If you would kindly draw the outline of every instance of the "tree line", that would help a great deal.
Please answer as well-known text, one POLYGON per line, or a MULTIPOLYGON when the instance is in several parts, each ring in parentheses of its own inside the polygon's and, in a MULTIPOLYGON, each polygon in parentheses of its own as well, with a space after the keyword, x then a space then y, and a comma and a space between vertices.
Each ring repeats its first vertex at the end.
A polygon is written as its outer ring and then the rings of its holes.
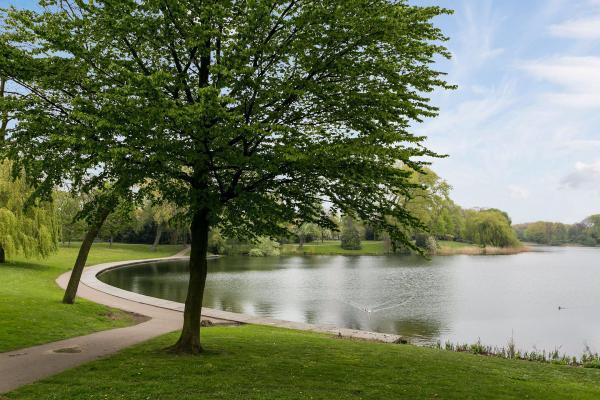
POLYGON ((515 225, 515 229, 520 239, 524 241, 548 245, 555 245, 576 244, 586 246, 596 246, 600 245, 600 214, 596 214, 588 217, 579 223, 569 224, 541 221, 515 225))

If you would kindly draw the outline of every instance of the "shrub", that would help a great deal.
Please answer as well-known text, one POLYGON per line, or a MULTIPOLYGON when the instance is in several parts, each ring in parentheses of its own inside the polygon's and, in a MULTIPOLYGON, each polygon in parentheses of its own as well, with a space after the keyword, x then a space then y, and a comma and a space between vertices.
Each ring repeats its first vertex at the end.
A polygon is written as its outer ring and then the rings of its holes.
POLYGON ((437 243, 436 239, 432 236, 425 233, 418 233, 415 237, 415 242, 416 246, 424 250, 428 254, 432 255, 436 254, 437 250, 437 243))
POLYGON ((226 250, 226 241, 224 237, 220 233, 219 229, 213 229, 210 233, 208 243, 208 252, 215 254, 224 254, 226 250))
POLYGON ((276 256, 280 255, 280 244, 277 242, 266 237, 262 237, 258 239, 255 247, 252 248, 249 252, 250 256, 258 257, 271 256, 276 256))
POLYGON ((257 248, 254 248, 249 251, 249 256, 254 257, 264 257, 265 255, 261 250, 257 248))

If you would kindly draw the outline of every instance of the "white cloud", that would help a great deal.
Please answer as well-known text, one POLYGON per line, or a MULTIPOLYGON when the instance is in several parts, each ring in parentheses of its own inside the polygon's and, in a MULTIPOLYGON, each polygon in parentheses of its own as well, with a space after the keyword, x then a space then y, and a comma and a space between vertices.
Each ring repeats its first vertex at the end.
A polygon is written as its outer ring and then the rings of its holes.
POLYGON ((600 160, 589 164, 581 162, 577 162, 575 166, 575 170, 563 178, 562 184, 568 187, 575 188, 587 188, 600 189, 600 160))
POLYGON ((537 79, 562 87, 564 91, 546 93, 542 95, 549 101, 559 105, 577 108, 595 108, 600 107, 600 57, 596 56, 564 56, 526 62, 520 65, 521 68, 537 79))
MULTIPOLYGON (((549 29, 551 34, 558 37, 570 38, 577 39, 596 40, 600 39, 600 14, 594 16, 568 20, 558 24, 551 25, 549 29)), ((600 4, 600 2, 596 3, 600 4)))
POLYGON ((508 188, 511 198, 519 200, 524 200, 529 198, 530 194, 529 190, 525 188, 515 185, 509 185, 508 188))

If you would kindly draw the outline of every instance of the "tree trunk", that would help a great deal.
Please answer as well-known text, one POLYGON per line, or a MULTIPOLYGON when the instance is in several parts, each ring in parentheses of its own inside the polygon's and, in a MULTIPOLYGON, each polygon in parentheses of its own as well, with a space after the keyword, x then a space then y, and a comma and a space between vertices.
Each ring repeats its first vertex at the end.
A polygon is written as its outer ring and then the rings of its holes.
POLYGON ((5 263, 6 261, 5 252, 2 246, 0 246, 0 263, 5 263))
POLYGON ((68 304, 73 304, 75 300, 76 295, 81 276, 86 263, 88 255, 94 240, 111 211, 108 207, 100 211, 100 213, 97 220, 90 227, 84 238, 82 243, 70 277, 68 285, 63 298, 63 303, 68 304))
MULTIPOLYGON (((6 130, 8 126, 9 119, 8 114, 9 113, 5 112, 0 116, 0 142, 4 141, 5 140, 6 130)), ((0 77, 0 98, 4 98, 5 96, 6 80, 4 77, 0 77)))
POLYGON ((200 210, 194 214, 191 227, 191 249, 189 265, 189 280, 188 289, 184 312, 184 322, 180 337, 176 344, 169 349, 176 353, 199 354, 202 350, 200 339, 200 328, 202 303, 207 274, 207 261, 208 239, 209 227, 207 210, 200 210))
POLYGON ((158 250, 157 249, 158 244, 159 246, 160 240, 162 235, 163 227, 162 223, 157 225, 157 229, 154 241, 152 247, 151 245, 151 250, 154 251, 158 250))

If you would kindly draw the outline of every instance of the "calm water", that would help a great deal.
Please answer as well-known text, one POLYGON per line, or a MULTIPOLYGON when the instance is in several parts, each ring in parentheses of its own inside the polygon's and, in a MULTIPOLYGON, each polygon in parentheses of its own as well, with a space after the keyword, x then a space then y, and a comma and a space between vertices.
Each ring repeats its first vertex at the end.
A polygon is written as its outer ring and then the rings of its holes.
MULTIPOLYGON (((409 337, 416 343, 434 343, 438 340, 473 344, 480 338, 483 344, 505 346, 512 336, 520 349, 553 350, 558 347, 561 352, 579 356, 587 345, 594 351, 600 351, 600 249, 584 248, 539 248, 544 251, 508 256, 462 256, 436 257, 431 262, 415 257, 389 256, 378 257, 316 256, 299 256, 266 258, 226 257, 208 262, 210 269, 204 303, 206 307, 281 319, 400 334, 409 337)), ((185 300, 187 281, 187 264, 183 262, 163 262, 138 265, 110 271, 100 276, 101 281, 130 291, 181 302, 185 300)))

